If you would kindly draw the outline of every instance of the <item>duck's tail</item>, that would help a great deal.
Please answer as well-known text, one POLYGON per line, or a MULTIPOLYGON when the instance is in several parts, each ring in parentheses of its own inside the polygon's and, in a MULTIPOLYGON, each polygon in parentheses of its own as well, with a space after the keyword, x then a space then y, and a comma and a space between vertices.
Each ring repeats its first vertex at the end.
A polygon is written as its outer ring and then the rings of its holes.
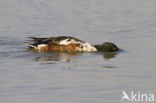
POLYGON ((34 50, 38 49, 38 45, 41 44, 43 44, 43 42, 46 42, 47 38, 41 38, 31 37, 27 37, 31 39, 32 40, 26 40, 33 43, 24 42, 25 45, 32 49, 36 49, 34 50))
POLYGON ((37 49, 37 46, 36 46, 32 44, 25 43, 23 44, 31 48, 36 49, 37 49))

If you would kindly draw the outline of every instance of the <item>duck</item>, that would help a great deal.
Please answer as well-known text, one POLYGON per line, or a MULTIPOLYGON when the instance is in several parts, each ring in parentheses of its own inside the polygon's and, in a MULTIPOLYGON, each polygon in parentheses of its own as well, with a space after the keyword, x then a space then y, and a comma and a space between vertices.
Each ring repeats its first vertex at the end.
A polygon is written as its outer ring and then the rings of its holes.
POLYGON ((115 52, 119 50, 119 49, 114 43, 110 42, 106 42, 102 44, 94 45, 88 42, 83 41, 71 36, 59 36, 57 37, 40 38, 36 37, 27 37, 32 40, 28 40, 33 42, 34 43, 29 43, 25 42, 24 44, 27 46, 31 49, 41 52, 94 52, 98 51, 105 52, 115 52))

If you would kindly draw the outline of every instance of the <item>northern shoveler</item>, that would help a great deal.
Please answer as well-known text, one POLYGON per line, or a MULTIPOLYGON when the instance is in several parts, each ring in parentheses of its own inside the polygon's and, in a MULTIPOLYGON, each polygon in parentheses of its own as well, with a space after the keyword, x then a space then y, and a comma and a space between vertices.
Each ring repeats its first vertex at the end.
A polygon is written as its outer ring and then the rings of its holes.
POLYGON ((31 38, 33 42, 32 44, 26 43, 24 44, 26 45, 32 49, 34 49, 41 52, 51 51, 58 52, 80 52, 78 51, 88 52, 103 51, 103 52, 107 51, 105 52, 111 51, 109 52, 117 51, 119 50, 117 46, 114 44, 110 42, 106 42, 103 44, 97 45, 93 45, 88 42, 85 42, 76 38, 68 36, 60 36, 58 37, 43 38, 29 37, 30 38, 31 38))

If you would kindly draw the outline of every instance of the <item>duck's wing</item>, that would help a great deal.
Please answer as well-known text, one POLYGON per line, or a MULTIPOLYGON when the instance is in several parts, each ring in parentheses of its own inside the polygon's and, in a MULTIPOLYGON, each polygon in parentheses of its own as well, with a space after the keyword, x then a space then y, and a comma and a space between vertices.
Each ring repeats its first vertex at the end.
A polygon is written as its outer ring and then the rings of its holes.
POLYGON ((57 37, 52 37, 51 40, 50 44, 61 45, 67 45, 71 43, 76 44, 84 43, 84 41, 78 39, 70 36, 61 36, 57 37))
POLYGON ((33 40, 30 41, 33 41, 34 44, 46 44, 51 41, 51 38, 43 38, 31 37, 27 37, 33 40))
POLYGON ((25 44, 30 47, 31 45, 31 49, 33 47, 37 47, 39 45, 45 44, 50 46, 59 45, 67 45, 71 43, 73 44, 80 45, 80 44, 85 43, 85 42, 76 38, 69 36, 60 36, 56 37, 44 38, 31 37, 27 37, 31 39, 30 41, 29 39, 29 43, 26 42, 25 44))
POLYGON ((60 41, 68 39, 66 40, 70 41, 73 40, 74 41, 81 42, 85 42, 74 37, 68 36, 59 36, 54 38, 55 40, 56 41, 60 42, 60 41))

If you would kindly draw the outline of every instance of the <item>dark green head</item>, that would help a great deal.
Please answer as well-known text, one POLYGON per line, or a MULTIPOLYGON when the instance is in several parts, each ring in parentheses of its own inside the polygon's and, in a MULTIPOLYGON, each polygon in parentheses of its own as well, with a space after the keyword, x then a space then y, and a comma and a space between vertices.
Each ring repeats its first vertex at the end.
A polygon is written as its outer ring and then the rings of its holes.
POLYGON ((119 48, 113 43, 109 42, 105 42, 104 44, 99 45, 95 45, 95 46, 98 51, 107 52, 114 52, 119 50, 119 48))

